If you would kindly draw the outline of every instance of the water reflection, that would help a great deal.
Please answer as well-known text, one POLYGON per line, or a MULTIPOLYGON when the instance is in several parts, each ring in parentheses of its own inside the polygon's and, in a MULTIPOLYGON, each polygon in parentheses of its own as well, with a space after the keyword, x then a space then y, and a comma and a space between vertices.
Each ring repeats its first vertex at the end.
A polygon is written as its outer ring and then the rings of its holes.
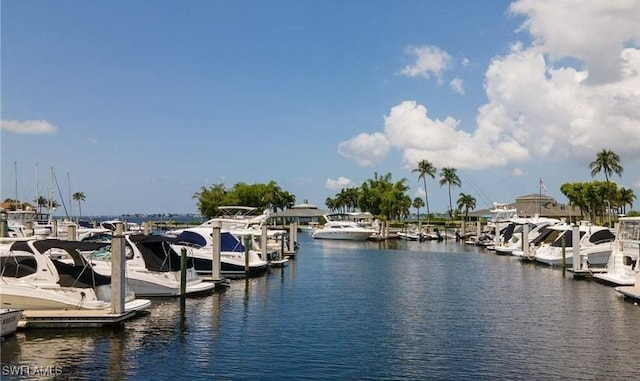
POLYGON ((156 299, 145 315, 126 323, 122 330, 23 331, 2 343, 2 365, 61 366, 60 379, 169 379, 177 376, 190 379, 297 379, 301 380, 368 379, 372 380, 461 379, 638 379, 637 345, 640 341, 640 309, 617 296, 613 289, 588 281, 576 281, 554 268, 523 264, 511 257, 497 256, 477 248, 448 242, 421 242, 407 241, 354 243, 302 240, 298 257, 283 268, 273 269, 264 277, 232 281, 228 289, 204 297, 186 299, 183 309, 176 298, 156 299))

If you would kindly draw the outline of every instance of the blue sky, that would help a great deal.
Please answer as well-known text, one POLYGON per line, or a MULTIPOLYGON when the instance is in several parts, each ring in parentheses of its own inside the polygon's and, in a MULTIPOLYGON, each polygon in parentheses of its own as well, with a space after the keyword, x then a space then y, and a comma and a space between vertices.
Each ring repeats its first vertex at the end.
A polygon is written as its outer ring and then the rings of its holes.
MULTIPOLYGON (((17 167, 18 199, 32 200, 49 192, 51 167, 57 179, 56 198, 68 204, 70 188, 87 196, 81 208, 85 215, 136 213, 196 213, 194 195, 203 185, 276 182, 284 189, 321 207, 344 186, 356 186, 378 174, 392 173, 394 181, 407 177, 412 197, 424 197, 423 185, 411 171, 422 158, 438 167, 455 167, 463 185, 453 190, 454 201, 461 191, 475 196, 479 209, 537 191, 542 178, 550 195, 566 203, 559 189, 564 182, 591 181, 589 164, 600 150, 609 148, 620 155, 625 173, 612 179, 640 195, 640 9, 640 1, 616 1, 613 6, 601 1, 546 0, 494 1, 301 1, 155 1, 64 1, 4 0, 1 5, 2 28, 1 139, 2 199, 15 197, 17 167)), ((449 195, 434 179, 427 182, 431 211, 446 211, 449 195)), ((71 212, 77 215, 77 203, 71 203, 71 212)))

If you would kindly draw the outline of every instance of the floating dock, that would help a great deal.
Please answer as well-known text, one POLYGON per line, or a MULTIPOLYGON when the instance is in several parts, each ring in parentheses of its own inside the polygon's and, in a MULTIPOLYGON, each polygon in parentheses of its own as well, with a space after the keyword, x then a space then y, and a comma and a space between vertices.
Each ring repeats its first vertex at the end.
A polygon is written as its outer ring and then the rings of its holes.
POLYGON ((118 326, 137 315, 135 311, 127 311, 123 313, 117 314, 112 313, 108 310, 25 310, 21 319, 18 325, 19 330, 42 328, 99 328, 111 326, 118 326))
POLYGON ((590 278, 595 274, 606 273, 608 269, 604 268, 589 268, 585 269, 576 270, 572 269, 567 269, 568 272, 573 273, 573 277, 576 279, 583 279, 590 278))
POLYGON ((199 274, 198 277, 203 280, 201 281, 208 282, 213 282, 215 285, 214 289, 219 290, 217 289, 222 289, 230 286, 231 284, 229 279, 227 278, 215 278, 215 279, 210 275, 205 275, 199 274))

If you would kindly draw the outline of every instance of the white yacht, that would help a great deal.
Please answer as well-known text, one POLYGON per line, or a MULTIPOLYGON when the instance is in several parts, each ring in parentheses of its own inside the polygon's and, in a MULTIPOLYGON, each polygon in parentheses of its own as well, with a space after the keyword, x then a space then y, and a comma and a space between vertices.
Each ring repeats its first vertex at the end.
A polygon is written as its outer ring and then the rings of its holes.
POLYGON ((312 237, 315 239, 349 240, 362 241, 369 239, 374 234, 378 232, 374 229, 366 228, 362 227, 357 223, 353 221, 328 221, 321 228, 317 229, 312 233, 312 237))
MULTIPOLYGON (((181 256, 171 246, 171 238, 157 235, 131 234, 125 234, 126 278, 128 285, 135 294, 141 296, 179 296, 181 281, 181 256)), ((187 283, 185 291, 187 295, 204 293, 212 291, 215 286, 213 282, 204 282, 198 275, 193 267, 192 261, 187 261, 186 278, 187 283)), ((105 275, 111 275, 111 251, 100 252, 96 251, 89 258, 96 272, 105 275)))
POLYGON ((524 250, 523 243, 528 246, 530 242, 539 236, 544 227, 556 224, 561 220, 543 217, 535 216, 531 218, 516 218, 512 220, 502 232, 493 248, 497 255, 512 255, 521 256, 524 250), (523 237, 525 226, 529 226, 529 232, 527 237, 523 237))
POLYGON ((33 236, 42 238, 50 236, 53 230, 49 214, 36 213, 36 210, 16 210, 3 212, 1 213, 6 214, 7 226, 7 231, 8 237, 26 237, 33 236))
POLYGON ((508 204, 494 202, 490 211, 492 217, 488 220, 486 228, 488 230, 482 235, 482 239, 478 238, 475 244, 486 248, 493 251, 499 237, 505 229, 513 220, 518 218, 518 213, 517 209, 512 207, 508 204))
MULTIPOLYGON (((97 250, 101 244, 53 239, 5 241, 0 247, 0 295, 1 307, 27 310, 76 309, 102 310, 111 308, 111 278, 97 273, 80 252, 97 250)), ((128 291, 125 300, 125 310, 139 310, 150 306, 150 301, 136 298, 132 292, 128 291)))
MULTIPOLYGON (((584 222, 579 225, 579 238, 580 255, 586 255, 589 265, 594 266, 604 266, 607 262, 613 249, 613 243, 615 239, 615 235, 609 228, 601 226, 593 225, 584 222)), ((564 259, 566 267, 573 265, 573 225, 561 224, 549 226, 549 230, 556 232, 554 241, 550 244, 543 244, 534 250, 534 255, 537 262, 549 265, 556 266, 562 265, 564 250, 564 259)))
POLYGON ((616 233, 616 239, 614 243, 614 247, 606 266, 606 273, 599 273, 593 275, 595 279, 614 286, 631 286, 636 284, 636 279, 638 268, 638 264, 640 249, 640 217, 620 217, 616 233))
MULTIPOLYGON (((260 257, 260 251, 251 249, 247 250, 243 244, 235 235, 228 231, 220 232, 220 263, 221 275, 229 278, 250 277, 263 274, 268 268, 268 261, 260 257), (248 252, 248 264, 246 258, 246 252, 248 252)), ((187 250, 189 256, 193 261, 194 268, 197 273, 209 275, 212 273, 213 251, 212 228, 197 227, 184 229, 176 237, 172 239, 172 246, 177 252, 181 252, 183 248, 187 250)), ((272 251, 269 255, 275 259, 276 252, 272 251)))
MULTIPOLYGON (((261 243, 259 238, 262 234, 262 228, 266 224, 270 214, 269 210, 259 213, 257 207, 237 206, 220 206, 219 209, 222 215, 209 219, 196 227, 206 229, 209 233, 204 234, 211 234, 213 226, 219 226, 222 232, 228 232, 235 236, 240 242, 244 242, 248 236, 252 242, 252 249, 260 251, 260 245, 261 243)), ((287 262, 282 259, 284 250, 292 251, 297 249, 296 243, 289 242, 289 236, 285 230, 277 229, 267 229, 267 251, 271 253, 276 250, 281 262, 287 262)), ((182 228, 169 231, 165 233, 166 236, 174 238, 189 228, 182 228)), ((273 257, 269 255, 268 261, 273 262, 273 257)))
POLYGON ((221 213, 221 215, 206 221, 198 226, 201 227, 212 228, 216 222, 222 229, 230 231, 234 230, 253 229, 260 230, 261 226, 267 221, 270 215, 270 211, 266 210, 260 214, 257 207, 237 206, 221 206, 217 208, 221 213))

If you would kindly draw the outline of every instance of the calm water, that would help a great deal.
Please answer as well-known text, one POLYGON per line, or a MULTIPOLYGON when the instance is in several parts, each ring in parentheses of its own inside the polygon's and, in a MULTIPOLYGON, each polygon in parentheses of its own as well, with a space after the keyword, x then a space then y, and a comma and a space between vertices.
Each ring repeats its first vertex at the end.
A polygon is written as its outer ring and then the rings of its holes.
POLYGON ((17 379, 6 374, 9 366, 49 367, 58 372, 56 379, 124 379, 281 380, 376 380, 473 379, 547 380, 551 379, 640 380, 640 308, 618 296, 612 288, 588 281, 578 281, 556 269, 521 263, 512 257, 504 257, 455 243, 418 242, 362 243, 317 241, 300 234, 301 247, 297 260, 258 279, 234 281, 228 290, 188 301, 182 313, 177 299, 156 299, 148 315, 127 322, 122 330, 44 331, 21 332, 2 343, 2 379, 17 379))

